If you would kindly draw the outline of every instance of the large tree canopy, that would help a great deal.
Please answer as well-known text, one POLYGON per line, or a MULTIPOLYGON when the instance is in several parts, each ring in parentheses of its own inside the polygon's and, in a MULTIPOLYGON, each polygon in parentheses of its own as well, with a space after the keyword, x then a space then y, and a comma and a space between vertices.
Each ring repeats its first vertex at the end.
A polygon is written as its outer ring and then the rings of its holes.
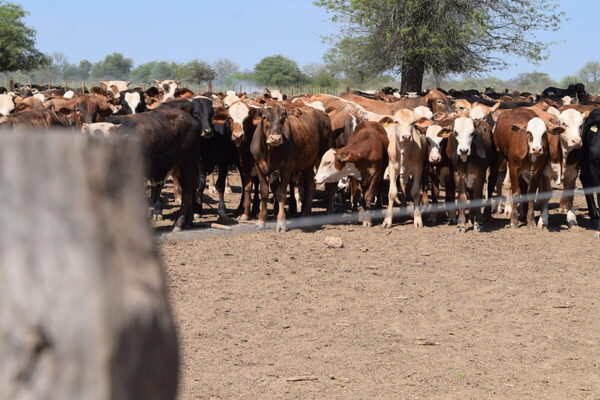
MULTIPOLYGON (((558 29, 562 13, 558 13, 555 0, 330 0, 316 0, 314 4, 324 7, 333 13, 333 21, 343 24, 342 37, 337 46, 342 61, 362 60, 362 69, 369 72, 388 72, 402 73, 402 91, 420 91, 424 72, 429 71, 436 74, 476 72, 508 66, 500 55, 513 54, 537 62, 545 58, 548 43, 535 40, 534 31, 558 29)), ((335 58, 336 50, 328 56, 335 58)))
POLYGON ((104 79, 125 79, 128 77, 133 65, 133 60, 125 57, 120 53, 113 53, 108 55, 101 61, 94 64, 91 70, 92 76, 104 79))
POLYGON ((286 86, 301 84, 305 82, 306 78, 299 68, 297 63, 281 55, 276 55, 263 58, 255 67, 254 79, 259 83, 280 88, 286 86))
POLYGON ((47 64, 51 61, 35 47, 35 30, 26 26, 22 20, 27 14, 21 6, 0 0, 0 72, 6 72, 20 70, 30 70, 47 64))

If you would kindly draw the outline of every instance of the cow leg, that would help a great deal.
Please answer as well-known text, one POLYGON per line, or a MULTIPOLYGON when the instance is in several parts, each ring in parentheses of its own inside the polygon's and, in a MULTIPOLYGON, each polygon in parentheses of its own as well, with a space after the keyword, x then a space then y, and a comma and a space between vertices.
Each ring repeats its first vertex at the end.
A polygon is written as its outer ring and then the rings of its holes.
POLYGON ((260 183, 259 188, 260 186, 260 210, 258 216, 257 227, 260 229, 264 229, 266 225, 267 211, 268 200, 269 194, 269 185, 266 178, 262 172, 257 172, 258 178, 260 183))
POLYGON ((232 194, 233 192, 231 188, 230 183, 229 175, 227 172, 225 182, 225 188, 224 193, 227 194, 232 194))
POLYGON ((226 211, 226 207, 224 198, 225 188, 228 172, 228 167, 223 165, 219 167, 218 174, 218 178, 216 182, 216 188, 218 192, 219 199, 218 210, 219 219, 226 220, 228 219, 226 211))
MULTIPOLYGON (((487 197, 488 203, 484 210, 484 221, 491 221, 492 217, 493 207, 492 205, 495 185, 498 179, 498 163, 494 160, 490 165, 490 172, 488 176, 487 185, 487 197)), ((482 177, 481 180, 485 175, 485 169, 480 176, 482 177)), ((483 193, 483 179, 481 183, 482 187, 482 195, 483 193)), ((483 197, 480 198, 483 199, 483 197)))
MULTIPOLYGON (((429 176, 431 181, 431 201, 434 209, 437 209, 438 199, 440 192, 440 182, 439 175, 436 171, 432 171, 429 176)), ((428 219, 430 224, 437 224, 439 217, 439 212, 430 212, 428 219)))
MULTIPOLYGON (((537 226, 540 229, 548 229, 549 212, 548 207, 549 199, 543 199, 539 200, 540 210, 540 215, 537 226)), ((552 190, 551 183, 551 177, 552 171, 550 166, 546 165, 544 169, 544 172, 541 178, 540 185, 540 192, 549 192, 552 190)))
POLYGON ((203 209, 203 200, 204 192, 206 185, 207 177, 205 171, 199 171, 198 185, 194 202, 193 206, 194 214, 201 218, 203 209))
MULTIPOLYGON (((445 201, 446 205, 454 205, 456 197, 456 185, 454 176, 453 172, 449 172, 445 178, 445 201)), ((448 214, 448 224, 453 225, 457 224, 457 210, 451 210, 447 212, 448 214)))
POLYGON ((252 200, 251 215, 250 213, 250 217, 257 216, 260 210, 260 193, 259 186, 260 188, 259 180, 257 176, 253 176, 255 177, 252 177, 252 183, 254 186, 254 191, 252 200))
MULTIPOLYGON (((250 219, 251 207, 251 197, 253 185, 253 181, 252 177, 245 173, 240 173, 242 184, 242 189, 243 187, 241 202, 242 200, 242 214, 238 218, 239 221, 246 221, 250 219)), ((256 193, 256 199, 258 199, 258 195, 256 193)))
POLYGON ((163 182, 153 183, 151 181, 150 200, 152 207, 152 217, 156 220, 163 220, 162 209, 162 205, 161 201, 160 196, 163 186, 163 182))
POLYGON ((281 180, 275 191, 276 203, 278 204, 277 219, 276 228, 276 232, 281 233, 287 231, 285 211, 285 202, 287 195, 286 191, 289 184, 290 178, 290 173, 285 173, 280 176, 281 180))
POLYGON ((457 232, 462 233, 466 233, 466 212, 465 207, 468 200, 466 190, 466 183, 464 179, 459 172, 455 172, 455 177, 456 187, 458 195, 458 203, 459 207, 458 212, 457 229, 456 227, 457 232))
POLYGON ((368 187, 365 187, 363 191, 364 193, 364 201, 365 215, 363 221, 363 227, 372 227, 372 204, 374 196, 377 191, 380 184, 379 180, 377 176, 374 176, 370 179, 368 187))
POLYGON ((335 199, 337 187, 337 182, 333 182, 335 183, 326 183, 325 185, 327 196, 328 204, 327 209, 327 213, 330 214, 334 214, 335 212, 335 199))
POLYGON ((574 211, 573 202, 573 195, 566 195, 564 191, 569 191, 575 189, 576 181, 578 174, 578 166, 573 164, 567 164, 564 174, 563 179, 563 195, 561 199, 561 206, 564 206, 567 211, 567 221, 569 228, 577 227, 578 225, 576 215, 574 211))
POLYGON ((390 183, 388 195, 388 205, 385 218, 382 224, 382 228, 392 228, 393 213, 393 209, 395 202, 396 197, 398 193, 397 180, 397 170, 391 161, 388 168, 390 183))
POLYGON ((180 205, 182 200, 181 186, 178 179, 177 179, 175 174, 172 174, 173 187, 174 199, 175 204, 180 205))
MULTIPOLYGON (((215 171, 209 175, 208 180, 208 193, 212 195, 216 195, 218 192, 216 188, 215 178, 214 176, 217 171, 215 171)), ((220 167, 218 172, 219 174, 220 172, 220 167)))
MULTIPOLYGON (((521 193, 517 168, 514 166, 510 166, 509 169, 510 182, 511 186, 510 207, 510 228, 518 228, 518 209, 517 204, 514 200, 515 196, 519 196, 521 193)), ((507 203, 508 205, 508 198, 507 203)))
MULTIPOLYGON (((486 207, 484 213, 484 218, 482 219, 481 207, 477 206, 469 211, 472 213, 473 227, 474 231, 479 232, 482 230, 482 226, 486 217, 491 217, 491 207, 486 207)), ((474 186, 473 193, 471 199, 475 202, 483 200, 483 187, 484 185, 483 178, 485 175, 485 170, 480 174, 479 174, 474 186)))
MULTIPOLYGON (((420 191, 421 193, 420 181, 421 177, 420 174, 415 174, 411 187, 411 196, 413 199, 414 204, 414 208, 413 223, 416 228, 422 228, 423 226, 421 206, 421 200, 420 191)), ((406 189, 408 181, 408 174, 404 174, 401 179, 403 183, 403 190, 406 194, 406 189)))
POLYGON ((306 170, 302 172, 304 191, 304 199, 302 203, 302 216, 308 216, 311 214, 312 204, 313 199, 316 186, 314 179, 314 172, 313 168, 311 168, 306 170))
POLYGON ((189 160, 185 160, 181 162, 180 167, 175 169, 179 174, 178 179, 181 184, 182 194, 182 201, 179 215, 174 225, 173 231, 177 232, 192 226, 193 222, 193 203, 195 188, 196 190, 195 184, 198 180, 197 162, 192 158, 189 160))
POLYGON ((290 217, 296 217, 298 214, 298 208, 299 198, 296 191, 297 187, 296 183, 292 178, 289 184, 289 194, 290 192, 288 203, 288 208, 290 217))

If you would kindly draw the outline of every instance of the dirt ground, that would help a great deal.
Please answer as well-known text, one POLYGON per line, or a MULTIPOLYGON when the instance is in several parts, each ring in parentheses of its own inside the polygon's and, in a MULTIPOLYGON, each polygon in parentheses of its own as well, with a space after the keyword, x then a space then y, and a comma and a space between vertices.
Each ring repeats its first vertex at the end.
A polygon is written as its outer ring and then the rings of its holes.
MULTIPOLYGON (((559 214, 554 200, 549 231, 504 228, 508 220, 497 215, 484 233, 455 234, 455 227, 444 225, 416 230, 409 219, 400 219, 390 231, 377 225, 369 229, 353 224, 294 230, 278 235, 273 230, 178 241, 164 230, 170 219, 156 225, 166 269, 170 296, 180 335, 182 358, 180 400, 205 399, 600 399, 600 245, 586 214, 583 197, 576 199, 581 228, 568 231, 564 214, 559 214), (327 248, 323 240, 332 235, 343 239, 344 248, 327 248)), ((239 194, 227 195, 229 211, 236 208, 239 194)), ((216 210, 210 209, 204 221, 216 221, 216 210)))

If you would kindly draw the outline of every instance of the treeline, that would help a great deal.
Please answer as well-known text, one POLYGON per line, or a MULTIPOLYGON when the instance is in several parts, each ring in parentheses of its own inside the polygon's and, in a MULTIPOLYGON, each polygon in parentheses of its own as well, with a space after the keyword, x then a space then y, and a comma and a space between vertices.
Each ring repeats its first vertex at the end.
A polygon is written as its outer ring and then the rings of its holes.
MULTIPOLYGON (((367 74, 347 68, 344 69, 334 63, 313 63, 301 67, 295 61, 280 55, 265 57, 251 70, 242 71, 236 62, 226 59, 220 59, 212 63, 196 59, 183 63, 168 61, 153 61, 134 66, 133 60, 119 53, 114 53, 95 63, 83 60, 76 64, 70 62, 63 53, 55 53, 48 56, 50 62, 45 66, 34 70, 0 74, 0 79, 24 83, 64 83, 91 82, 101 80, 128 80, 140 85, 152 85, 154 79, 174 79, 183 81, 187 85, 207 85, 209 81, 215 90, 223 90, 242 87, 247 90, 260 89, 265 86, 275 88, 304 87, 316 90, 337 89, 341 90, 349 87, 360 90, 375 89, 387 86, 399 87, 398 77, 382 74, 367 74)), ((537 93, 550 86, 566 87, 572 83, 584 83, 589 93, 597 94, 600 90, 600 62, 588 62, 574 76, 567 76, 557 82, 545 72, 522 73, 512 79, 504 80, 492 76, 482 77, 468 77, 444 76, 429 74, 424 77, 424 88, 433 87, 463 89, 478 89, 493 88, 497 91, 523 91, 537 93)))

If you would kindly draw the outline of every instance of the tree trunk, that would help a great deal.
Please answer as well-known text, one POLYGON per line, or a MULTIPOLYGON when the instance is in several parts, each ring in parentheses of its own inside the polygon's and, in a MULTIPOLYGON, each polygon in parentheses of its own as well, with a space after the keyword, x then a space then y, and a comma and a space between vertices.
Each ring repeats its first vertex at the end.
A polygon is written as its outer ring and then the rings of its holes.
POLYGON ((409 92, 416 92, 418 93, 422 91, 422 87, 424 74, 425 70, 424 65, 420 63, 416 65, 408 65, 402 67, 401 82, 401 87, 400 89, 401 93, 405 94, 409 92))
POLYGON ((124 138, 93 139, 80 135, 47 132, 35 134, 12 133, 0 135, 0 314, 0 399, 23 400, 160 400, 175 400, 178 371, 178 351, 176 335, 167 299, 165 281, 161 264, 146 214, 147 205, 144 198, 141 144, 136 140, 124 138))

